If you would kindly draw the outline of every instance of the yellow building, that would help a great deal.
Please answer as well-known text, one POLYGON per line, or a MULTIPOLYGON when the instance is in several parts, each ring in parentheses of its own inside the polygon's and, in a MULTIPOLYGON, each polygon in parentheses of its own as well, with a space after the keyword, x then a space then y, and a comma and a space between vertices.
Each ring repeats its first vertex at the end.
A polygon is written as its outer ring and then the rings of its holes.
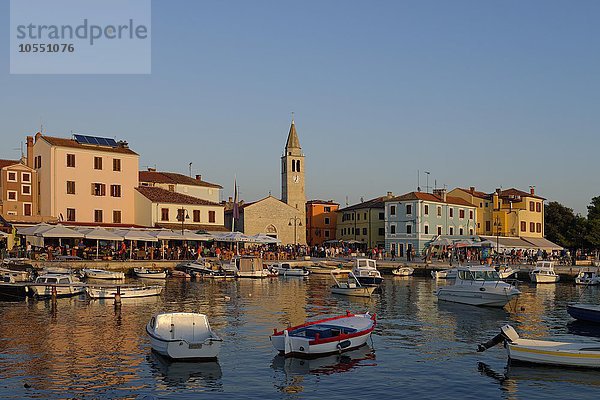
POLYGON ((536 195, 533 185, 529 193, 513 188, 504 190, 498 189, 490 194, 478 191, 473 186, 468 189, 458 188, 451 191, 449 195, 462 198, 477 206, 477 235, 513 237, 534 238, 544 238, 544 198, 536 195))
POLYGON ((392 193, 388 192, 386 196, 382 196, 341 209, 337 211, 336 239, 341 241, 350 242, 356 241, 366 244, 367 248, 379 247, 384 248, 385 244, 385 202, 393 197, 392 193))
POLYGON ((134 190, 138 185, 139 155, 130 149, 127 143, 122 141, 117 142, 113 139, 74 135, 72 139, 53 137, 36 133, 34 142, 29 136, 27 142, 27 153, 33 157, 33 167, 38 176, 38 191, 40 202, 40 213, 70 223, 102 225, 135 225, 135 209, 134 190))

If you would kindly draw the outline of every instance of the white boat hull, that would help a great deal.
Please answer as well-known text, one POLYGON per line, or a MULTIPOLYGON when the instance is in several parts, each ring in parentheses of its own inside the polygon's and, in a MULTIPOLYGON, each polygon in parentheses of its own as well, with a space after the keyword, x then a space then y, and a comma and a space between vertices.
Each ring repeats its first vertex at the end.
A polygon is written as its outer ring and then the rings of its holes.
POLYGON ((238 271, 237 273, 237 277, 240 278, 252 278, 259 279, 268 277, 268 271, 264 270, 260 270, 262 271, 238 271))
MULTIPOLYGON (((142 297, 157 296, 161 294, 163 290, 163 286, 153 286, 149 287, 126 287, 120 288, 120 295, 122 299, 129 298, 137 298, 142 297)), ((87 287, 86 290, 90 297, 96 299, 115 299, 117 292, 117 288, 99 288, 87 287)))
POLYGON ((166 341, 153 336, 148 332, 149 335, 151 348, 158 353, 164 356, 174 359, 204 359, 208 360, 217 358, 219 354, 222 342, 209 339, 201 343, 191 343, 184 340, 166 341))
MULTIPOLYGON (((64 297, 75 296, 81 294, 85 292, 85 287, 77 286, 56 286, 56 293, 57 297, 64 297)), ((52 285, 38 284, 27 285, 36 297, 52 297, 52 285)))
POLYGON ((309 271, 304 270, 302 269, 296 268, 294 269, 280 269, 278 270, 278 274, 279 276, 290 277, 304 277, 309 275, 309 271))
POLYGON ((558 275, 548 275, 534 274, 530 274, 530 278, 532 282, 537 283, 554 283, 558 282, 560 278, 559 277, 558 275))
POLYGON ((414 271, 414 269, 409 267, 404 267, 400 268, 392 270, 392 274, 396 276, 409 276, 413 275, 414 271))
POLYGON ((125 279, 125 275, 123 272, 111 271, 91 269, 82 269, 83 272, 87 278, 95 279, 116 280, 121 280, 125 279))
POLYGON ((134 274, 135 272, 136 277, 146 279, 166 279, 167 275, 167 271, 141 271, 134 269, 134 274))
POLYGON ((348 288, 332 287, 330 291, 334 294, 349 296, 360 297, 370 297, 376 289, 376 287, 370 286, 364 286, 360 287, 352 287, 348 288))
POLYGON ((431 274, 434 279, 456 279, 457 275, 457 270, 455 269, 447 269, 449 270, 433 271, 432 270, 431 274))
POLYGON ((597 344, 592 343, 588 346, 577 344, 523 339, 519 339, 513 343, 508 343, 507 348, 509 358, 516 361, 540 364, 592 368, 600 368, 600 348, 597 344))
POLYGON ((440 288, 436 294, 439 300, 476 306, 503 307, 515 297, 519 294, 510 294, 503 291, 493 292, 488 288, 484 291, 465 290, 452 286, 440 288))

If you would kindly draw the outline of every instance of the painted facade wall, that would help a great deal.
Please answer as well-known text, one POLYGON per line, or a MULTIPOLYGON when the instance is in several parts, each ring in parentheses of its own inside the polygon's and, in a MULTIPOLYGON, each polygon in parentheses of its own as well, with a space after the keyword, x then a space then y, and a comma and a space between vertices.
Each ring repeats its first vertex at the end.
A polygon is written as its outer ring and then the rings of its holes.
POLYGON ((306 220, 307 244, 311 246, 318 246, 323 244, 323 242, 336 239, 336 229, 337 215, 336 211, 339 209, 339 205, 334 203, 318 203, 310 202, 306 204, 306 220))
POLYGON ((18 164, 8 166, 0 170, 0 215, 8 220, 27 221, 35 221, 39 214, 37 175, 35 171, 23 164, 18 164))
POLYGON ((384 208, 374 207, 376 208, 364 208, 345 211, 338 211, 338 217, 336 225, 336 239, 346 241, 355 240, 366 244, 367 248, 382 247, 385 245, 385 215, 384 208))
POLYGON ((476 234, 476 208, 463 205, 433 202, 421 200, 410 200, 406 201, 387 201, 385 208, 385 235, 386 251, 390 252, 394 248, 397 256, 404 257, 407 251, 414 249, 417 255, 421 254, 427 242, 439 235, 462 236, 472 236, 476 234))
POLYGON ((40 182, 40 202, 42 214, 52 216, 68 222, 68 209, 75 209, 75 222, 88 223, 98 223, 95 219, 95 210, 102 210, 102 223, 113 223, 113 211, 121 211, 121 224, 135 224, 135 209, 134 188, 138 186, 139 155, 106 152, 99 149, 80 149, 76 148, 52 146, 41 137, 35 143, 33 147, 34 158, 41 156, 41 166, 37 169, 40 182), (104 185, 104 195, 93 195, 92 183, 99 183, 104 185), (67 167, 67 154, 75 155, 75 167, 67 167), (102 169, 94 169, 94 157, 102 157, 102 169), (67 194, 67 182, 75 182, 75 194, 67 194), (120 186, 120 197, 111 195, 111 185, 120 186), (113 159, 120 159, 120 171, 113 171, 113 159))

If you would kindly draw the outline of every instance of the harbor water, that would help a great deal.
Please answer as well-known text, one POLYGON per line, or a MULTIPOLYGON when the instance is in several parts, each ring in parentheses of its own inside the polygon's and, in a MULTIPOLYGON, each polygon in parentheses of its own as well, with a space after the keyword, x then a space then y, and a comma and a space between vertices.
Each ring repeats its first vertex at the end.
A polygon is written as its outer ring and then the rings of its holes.
POLYGON ((482 353, 476 353, 477 345, 496 335, 503 324, 511 323, 523 337, 600 341, 600 328, 574 322, 566 313, 566 303, 579 300, 598 303, 599 289, 578 287, 570 283, 542 285, 521 284, 522 296, 502 310, 438 302, 434 294, 437 281, 421 277, 386 277, 379 294, 370 300, 349 298, 330 294, 331 279, 325 275, 308 278, 277 278, 261 280, 210 281, 186 281, 169 279, 161 297, 123 301, 121 307, 115 308, 112 301, 91 301, 83 297, 42 301, 0 302, 0 398, 161 398, 231 398, 292 399, 311 398, 334 399, 430 398, 443 399, 585 399, 597 396, 600 388, 600 371, 530 366, 507 366, 506 350, 499 346, 482 353), (352 352, 312 360, 286 359, 276 354, 268 338, 274 329, 302 323, 306 320, 339 314, 347 311, 377 313, 378 325, 368 345, 352 352), (218 362, 171 362, 151 352, 144 327, 153 314, 162 311, 185 311, 207 313, 213 329, 225 339, 218 362))

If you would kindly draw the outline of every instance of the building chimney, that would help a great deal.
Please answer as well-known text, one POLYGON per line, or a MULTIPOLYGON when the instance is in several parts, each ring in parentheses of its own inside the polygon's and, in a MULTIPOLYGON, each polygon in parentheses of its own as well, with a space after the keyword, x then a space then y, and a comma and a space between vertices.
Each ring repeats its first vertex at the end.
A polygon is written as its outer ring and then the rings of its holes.
POLYGON ((195 178, 197 181, 201 181, 201 176, 200 174, 196 174, 195 178))
POLYGON ((473 193, 474 193, 475 189, 475 187, 473 186, 470 187, 470 192, 473 193))
POLYGON ((530 186, 530 193, 531 195, 535 195, 535 186, 530 186))
POLYGON ((156 168, 150 167, 147 168, 148 172, 156 172, 156 168))
POLYGON ((26 164, 28 167, 33 168, 33 137, 31 136, 27 136, 26 139, 26 148, 27 146, 26 153, 26 164))
POLYGON ((499 195, 501 190, 498 187, 495 192, 493 194, 493 206, 494 210, 498 210, 500 209, 499 200, 499 195))
POLYGON ((233 199, 230 195, 230 197, 228 197, 228 203, 233 203, 233 199))
POLYGON ((387 193, 387 197, 389 198, 393 197, 393 192, 389 191, 387 193))
POLYGON ((37 141, 42 135, 42 133, 41 132, 37 132, 35 136, 35 140, 37 143, 37 141))
POLYGON ((434 189, 433 192, 434 195, 437 196, 441 198, 443 202, 446 202, 447 200, 447 191, 445 188, 441 188, 439 189, 434 189))

